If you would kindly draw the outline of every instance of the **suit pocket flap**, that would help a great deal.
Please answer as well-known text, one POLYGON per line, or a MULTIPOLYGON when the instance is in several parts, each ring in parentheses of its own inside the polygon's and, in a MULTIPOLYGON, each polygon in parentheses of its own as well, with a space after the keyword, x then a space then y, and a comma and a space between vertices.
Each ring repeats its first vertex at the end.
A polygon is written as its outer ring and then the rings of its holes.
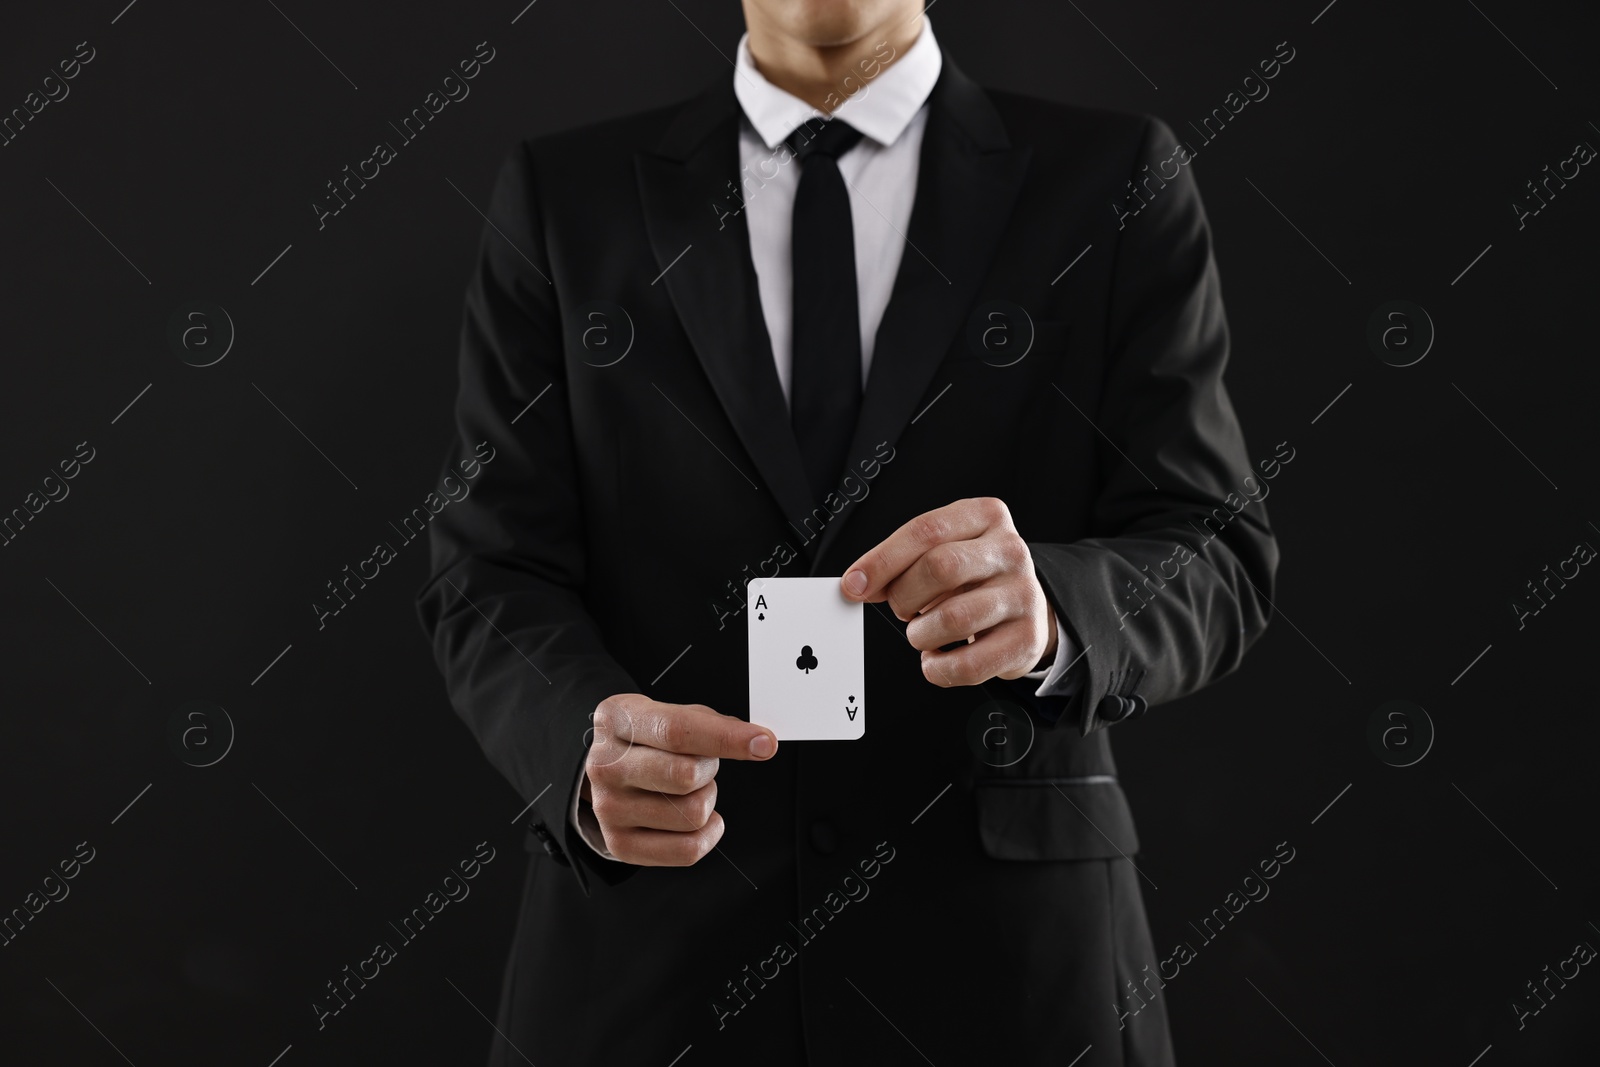
POLYGON ((1132 814, 1118 781, 1109 775, 1083 778, 1020 778, 979 782, 975 790, 979 836, 983 851, 993 859, 1026 861, 1103 859, 1133 856, 1139 849, 1132 814))

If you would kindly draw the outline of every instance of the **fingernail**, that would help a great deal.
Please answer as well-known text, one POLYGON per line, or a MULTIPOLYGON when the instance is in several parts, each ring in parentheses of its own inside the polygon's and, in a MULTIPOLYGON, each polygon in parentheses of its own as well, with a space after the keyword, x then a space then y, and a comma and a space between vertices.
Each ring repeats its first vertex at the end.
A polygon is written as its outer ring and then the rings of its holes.
POLYGON ((770 757, 774 751, 774 743, 772 737, 766 733, 760 733, 751 739, 748 746, 751 755, 756 758, 764 759, 770 757))
POLYGON ((843 578, 843 586, 848 593, 855 596, 860 596, 866 589, 868 585, 868 579, 865 573, 859 570, 852 570, 843 578))

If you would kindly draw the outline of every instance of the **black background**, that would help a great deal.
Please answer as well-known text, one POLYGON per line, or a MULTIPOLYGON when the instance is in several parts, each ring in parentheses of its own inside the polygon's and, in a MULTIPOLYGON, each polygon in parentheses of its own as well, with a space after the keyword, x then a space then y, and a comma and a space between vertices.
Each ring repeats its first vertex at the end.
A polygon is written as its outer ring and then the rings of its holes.
MULTIPOLYGON (((97 56, 0 156, 5 385, 0 394, 0 511, 9 512, 85 439, 96 457, 0 556, 6 699, 0 726, 0 911, 10 912, 83 840, 97 856, 0 954, 0 1062, 112 1064, 194 1063, 282 1064, 481 1062, 523 869, 517 798, 490 769, 452 713, 410 607, 426 561, 413 544, 320 632, 310 602, 432 489, 447 440, 460 302, 495 168, 515 139, 678 99, 727 69, 743 21, 734 3, 546 0, 500 4, 236 4, 113 0, 6 12, 0 42, 0 110, 9 111, 85 38, 97 56), (498 853, 460 902, 321 1033, 310 1000, 485 839, 498 853), (311 202, 483 40, 497 58, 320 233, 311 202), (238 734, 225 760, 204 769, 184 765, 167 741, 168 718, 191 699, 225 706, 238 734), (220 364, 188 367, 166 340, 170 317, 194 298, 226 307, 238 339, 220 364)), ((1030 4, 944 0, 931 14, 943 47, 985 85, 1161 115, 1181 136, 1285 40, 1297 57, 1195 162, 1215 232, 1235 348, 1228 382, 1257 460, 1287 440, 1297 457, 1273 482, 1268 507, 1284 552, 1276 622, 1238 675, 1115 731, 1122 774, 1140 821, 1147 900, 1159 949, 1188 938, 1199 953, 1164 990, 1181 1062, 1548 1064, 1584 1053, 1600 983, 1588 967, 1519 1033, 1510 1000, 1582 940, 1599 946, 1591 673, 1600 580, 1589 567, 1520 632, 1509 601, 1543 568, 1600 539, 1595 491, 1593 261, 1600 177, 1590 165, 1520 232, 1510 204, 1525 182, 1599 138, 1592 11, 1582 3, 1282 3, 1030 4), (1396 697, 1425 707, 1438 736, 1420 764, 1386 767, 1366 741, 1372 710, 1396 697), (1397 298, 1426 308, 1438 339, 1416 366, 1386 366, 1365 342, 1369 314, 1397 298), (1190 930, 1283 841, 1297 851, 1271 889, 1208 944, 1190 930)))

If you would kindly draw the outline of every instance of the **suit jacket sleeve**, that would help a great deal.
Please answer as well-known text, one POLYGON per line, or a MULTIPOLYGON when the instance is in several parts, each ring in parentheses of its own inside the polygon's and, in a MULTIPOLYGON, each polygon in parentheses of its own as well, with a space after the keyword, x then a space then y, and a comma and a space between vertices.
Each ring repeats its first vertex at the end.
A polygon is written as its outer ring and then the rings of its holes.
MULTIPOLYGON (((1278 552, 1260 500, 1269 489, 1252 467, 1223 379, 1229 341, 1210 232, 1193 176, 1186 165, 1137 212, 1124 218, 1115 249, 1107 326, 1107 365, 1099 399, 1076 395, 1066 418, 1091 417, 1099 433, 1099 488, 1087 540, 1031 545, 1036 571, 1082 655, 1083 684, 1061 718, 1087 733, 1153 705, 1191 693, 1233 670, 1267 625, 1278 552)), ((1176 138, 1161 120, 1149 119, 1130 176, 1171 175, 1176 138)))
POLYGON ((561 321, 536 202, 532 161, 526 145, 518 145, 501 168, 490 202, 476 268, 468 286, 461 334, 455 441, 446 462, 446 475, 466 485, 470 494, 444 507, 430 523, 431 574, 416 603, 453 704, 493 764, 527 802, 543 794, 528 821, 551 855, 573 865, 582 886, 585 867, 612 882, 634 868, 602 859, 578 839, 566 817, 585 754, 595 705, 610 695, 639 690, 629 673, 609 654, 582 596, 588 562, 564 368, 561 321))

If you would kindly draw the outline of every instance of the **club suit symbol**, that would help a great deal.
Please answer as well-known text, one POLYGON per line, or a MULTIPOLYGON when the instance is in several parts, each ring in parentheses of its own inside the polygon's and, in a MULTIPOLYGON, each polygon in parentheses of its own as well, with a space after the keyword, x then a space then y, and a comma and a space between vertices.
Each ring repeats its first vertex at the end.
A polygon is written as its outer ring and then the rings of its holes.
POLYGON ((851 695, 847 697, 847 705, 846 709, 849 720, 853 722, 856 714, 859 709, 855 705, 855 697, 851 695))
POLYGON ((804 672, 808 673, 819 665, 811 646, 805 645, 796 661, 796 666, 804 672))

